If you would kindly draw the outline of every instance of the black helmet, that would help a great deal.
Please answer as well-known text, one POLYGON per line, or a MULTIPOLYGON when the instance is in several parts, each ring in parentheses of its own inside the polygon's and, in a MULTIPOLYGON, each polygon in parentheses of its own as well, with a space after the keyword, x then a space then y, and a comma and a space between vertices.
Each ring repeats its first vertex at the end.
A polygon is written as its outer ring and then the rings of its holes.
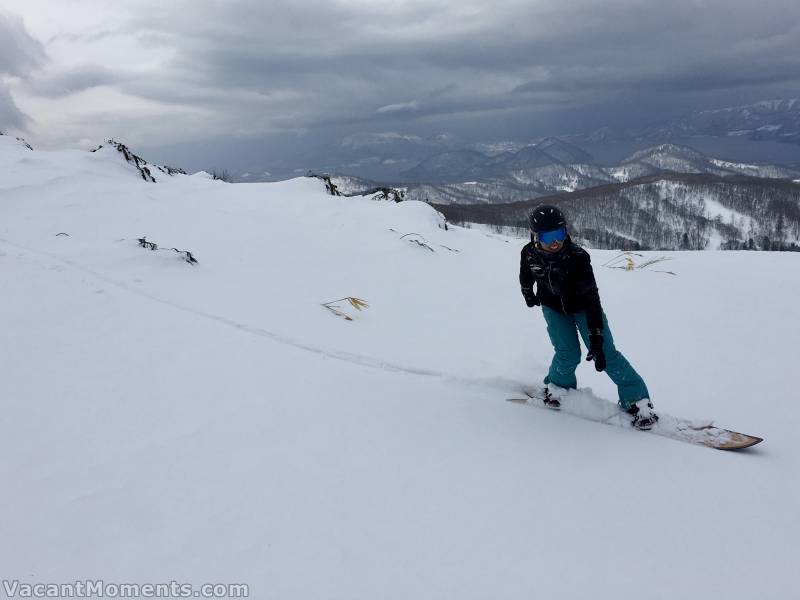
POLYGON ((529 217, 530 227, 531 231, 536 233, 556 230, 566 226, 566 221, 564 215, 557 207, 550 205, 540 205, 533 210, 529 217))

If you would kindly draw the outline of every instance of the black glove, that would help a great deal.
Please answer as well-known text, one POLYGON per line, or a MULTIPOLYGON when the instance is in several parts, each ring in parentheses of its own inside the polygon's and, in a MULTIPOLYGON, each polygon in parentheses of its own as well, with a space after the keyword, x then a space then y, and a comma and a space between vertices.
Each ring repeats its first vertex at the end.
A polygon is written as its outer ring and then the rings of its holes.
POLYGON ((527 306, 532 307, 540 305, 540 302, 534 293, 532 288, 526 288, 522 287, 521 290, 525 300, 527 306))
POLYGON ((606 358, 603 349, 604 338, 600 332, 592 332, 589 336, 589 352, 586 358, 587 362, 594 360, 596 371, 601 372, 606 369, 606 358))

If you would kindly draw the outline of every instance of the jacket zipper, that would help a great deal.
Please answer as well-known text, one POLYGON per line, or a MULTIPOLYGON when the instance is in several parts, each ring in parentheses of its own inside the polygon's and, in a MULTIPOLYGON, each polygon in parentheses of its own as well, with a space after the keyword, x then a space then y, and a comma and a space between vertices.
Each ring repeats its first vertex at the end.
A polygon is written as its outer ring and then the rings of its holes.
MULTIPOLYGON (((548 265, 548 283, 551 290, 555 293, 552 284, 551 275, 552 269, 552 265, 548 265)), ((558 295, 562 308, 563 312, 566 316, 568 314, 565 306, 563 301, 563 297, 560 293, 558 295)))

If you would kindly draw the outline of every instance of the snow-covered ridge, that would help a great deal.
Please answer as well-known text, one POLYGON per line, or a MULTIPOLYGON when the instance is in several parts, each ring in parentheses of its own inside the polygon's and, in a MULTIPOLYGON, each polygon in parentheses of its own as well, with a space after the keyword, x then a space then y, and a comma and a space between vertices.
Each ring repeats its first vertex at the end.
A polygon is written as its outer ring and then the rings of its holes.
MULTIPOLYGON (((23 138, 19 137, 14 137, 15 141, 20 145, 21 145, 29 150, 33 151, 33 147, 23 138)), ((0 137, 10 137, 2 131, 0 131, 0 137)))
POLYGON ((762 100, 750 105, 742 105, 727 107, 718 109, 699 111, 699 114, 706 115, 712 115, 722 112, 740 112, 748 114, 754 110, 761 110, 769 112, 782 112, 791 111, 800 108, 800 100, 796 98, 782 99, 762 100))
POLYGON ((703 174, 684 174, 664 173, 595 188, 514 203, 487 205, 439 205, 440 209, 455 223, 481 223, 502 227, 520 227, 524 234, 528 214, 535 205, 543 202, 557 204, 568 214, 572 233, 594 247, 605 248, 681 250, 800 250, 800 220, 797 209, 800 205, 800 188, 794 182, 742 177, 722 177, 703 174))
MULTIPOLYGON (((115 149, 122 155, 126 162, 134 166, 139 173, 143 180, 156 184, 156 180, 147 161, 141 157, 135 154, 124 144, 110 139, 105 143, 110 147, 115 149)), ((156 169, 166 175, 172 176, 180 174, 186 175, 185 171, 181 169, 172 167, 156 165, 151 165, 156 169)), ((100 145, 91 151, 92 153, 102 150, 104 146, 100 145)))
POLYGON ((754 141, 771 140, 789 143, 798 143, 800 139, 800 100, 795 98, 758 101, 753 104, 695 111, 668 122, 637 129, 616 130, 606 126, 590 134, 570 136, 577 141, 590 143, 624 141, 641 141, 650 140, 661 143, 671 140, 685 140, 697 137, 746 137, 754 141))
POLYGON ((659 172, 690 173, 703 173, 722 176, 739 175, 767 178, 790 179, 798 174, 795 169, 766 164, 765 165, 747 164, 723 160, 708 156, 689 147, 672 144, 663 144, 634 153, 623 161, 620 166, 610 170, 621 182, 659 172))
MULTIPOLYGON (((408 198, 441 204, 506 203, 544 196, 559 192, 580 190, 615 182, 626 182, 642 177, 663 173, 686 173, 785 179, 795 180, 800 174, 798 168, 764 164, 747 164, 710 157, 690 147, 674 144, 661 144, 636 152, 613 167, 603 167, 592 164, 579 148, 548 138, 538 146, 534 145, 512 152, 489 156, 473 150, 444 152, 428 159, 416 168, 418 177, 446 181, 439 183, 403 183, 408 198), (477 182, 465 186, 464 181, 477 182)), ((355 177, 334 175, 334 179, 353 193, 368 189, 377 184, 355 177)))
POLYGON ((81 173, 85 175, 98 174, 104 164, 110 174, 122 169, 150 183, 157 182, 156 176, 172 177, 178 175, 186 175, 185 170, 151 163, 136 154, 123 143, 111 140, 88 152, 73 150, 51 152, 37 151, 33 154, 19 153, 17 149, 22 148, 28 151, 34 150, 24 139, 4 135, 0 135, 0 161, 5 169, 4 176, 0 181, 0 186, 5 185, 12 181, 24 181, 31 176, 30 165, 34 165, 33 172, 35 177, 55 179, 81 173))

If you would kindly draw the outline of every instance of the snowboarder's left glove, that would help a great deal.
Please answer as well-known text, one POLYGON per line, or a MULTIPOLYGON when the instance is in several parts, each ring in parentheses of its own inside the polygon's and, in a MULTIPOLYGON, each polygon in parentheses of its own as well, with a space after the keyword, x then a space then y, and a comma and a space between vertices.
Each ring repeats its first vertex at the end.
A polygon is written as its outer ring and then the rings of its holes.
POLYGON ((602 335, 598 332, 592 332, 589 336, 589 352, 586 358, 587 362, 594 360, 596 371, 601 372, 606 369, 606 358, 603 349, 603 344, 604 340, 602 335))
POLYGON ((521 287, 521 290, 525 300, 527 306, 532 308, 532 307, 540 305, 540 302, 534 292, 532 288, 521 287))

